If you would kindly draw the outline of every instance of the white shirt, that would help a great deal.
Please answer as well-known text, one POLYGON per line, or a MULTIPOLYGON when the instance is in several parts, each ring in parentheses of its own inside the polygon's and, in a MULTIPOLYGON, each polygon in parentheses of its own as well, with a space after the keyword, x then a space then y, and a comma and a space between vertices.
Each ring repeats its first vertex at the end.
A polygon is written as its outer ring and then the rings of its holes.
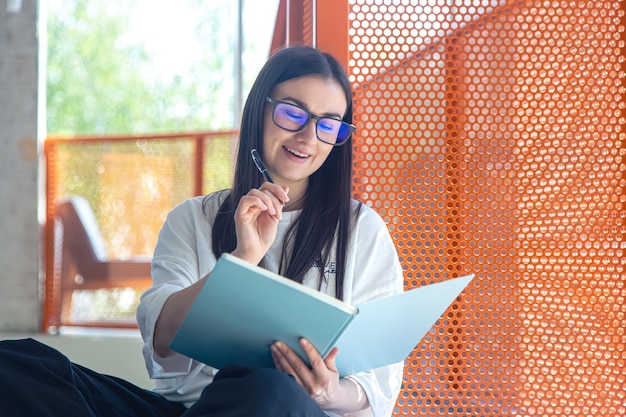
MULTIPOLYGON (((169 400, 183 403, 188 407, 198 400, 204 387, 211 382, 218 370, 179 354, 166 358, 159 357, 153 350, 153 335, 156 322, 168 297, 208 275, 216 264, 216 259, 212 251, 212 223, 224 193, 210 194, 206 214, 202 205, 203 197, 190 198, 177 205, 168 215, 159 235, 152 262, 153 286, 143 294, 137 312, 137 319, 144 342, 143 353, 149 374, 155 381, 155 390, 169 400)), ((354 305, 403 291, 403 275, 395 247, 384 222, 378 214, 366 205, 362 205, 349 242, 346 270, 344 279, 343 302, 354 305)), ((362 386, 368 398, 374 417, 386 417, 391 415, 400 389, 403 372, 403 362, 350 376, 362 386)), ((275 242, 266 255, 264 267, 277 273, 281 254, 283 237, 300 212, 283 212, 275 242)), ((332 262, 326 267, 331 273, 321 291, 335 297, 334 267, 332 262)), ((318 270, 314 268, 305 277, 303 284, 314 288, 318 287, 318 270)), ((359 204, 354 200, 353 207, 359 204)))

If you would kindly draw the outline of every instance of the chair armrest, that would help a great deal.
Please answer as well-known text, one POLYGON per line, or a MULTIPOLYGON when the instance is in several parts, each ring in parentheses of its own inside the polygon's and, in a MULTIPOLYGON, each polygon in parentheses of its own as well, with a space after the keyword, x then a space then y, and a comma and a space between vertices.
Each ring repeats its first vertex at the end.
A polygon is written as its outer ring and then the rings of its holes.
POLYGON ((137 287, 142 287, 146 288, 151 286, 152 282, 151 273, 151 265, 150 258, 142 258, 138 259, 133 258, 122 260, 109 260, 102 263, 106 271, 105 275, 109 284, 114 287, 126 286, 137 287))

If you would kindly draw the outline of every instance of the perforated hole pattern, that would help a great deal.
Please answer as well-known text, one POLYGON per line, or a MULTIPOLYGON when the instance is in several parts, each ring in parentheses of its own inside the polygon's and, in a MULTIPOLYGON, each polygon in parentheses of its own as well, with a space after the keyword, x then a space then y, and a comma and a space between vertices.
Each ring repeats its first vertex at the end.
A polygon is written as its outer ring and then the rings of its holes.
POLYGON ((623 102, 623 12, 618 1, 366 1, 350 0, 349 72, 355 87, 355 197, 374 207, 387 221, 404 267, 407 289, 471 272, 478 276, 407 359, 403 388, 395 409, 396 416, 626 416, 625 224, 623 102))

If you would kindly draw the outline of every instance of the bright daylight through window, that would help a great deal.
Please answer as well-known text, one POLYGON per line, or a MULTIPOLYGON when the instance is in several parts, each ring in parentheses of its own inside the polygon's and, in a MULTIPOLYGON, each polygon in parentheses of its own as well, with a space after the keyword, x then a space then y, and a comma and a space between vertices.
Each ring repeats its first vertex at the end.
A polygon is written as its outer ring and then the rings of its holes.
MULTIPOLYGON (((176 2, 155 2, 148 0, 105 0, 77 1, 47 0, 41 9, 47 13, 46 120, 48 138, 69 137, 74 141, 46 146, 47 181, 46 192, 47 208, 77 196, 93 221, 85 227, 102 260, 149 262, 164 213, 195 190, 189 175, 194 169, 196 143, 190 133, 233 130, 237 128, 240 105, 260 68, 267 59, 279 1, 187 0, 176 2), (187 136, 162 142, 152 140, 118 141, 110 137, 160 134, 187 136), (79 139, 85 136, 102 138, 88 143, 79 139)), ((69 236, 70 225, 60 223, 61 211, 54 215, 54 228, 47 241, 55 248, 46 270, 46 286, 61 285, 53 291, 46 290, 47 329, 54 331, 63 325, 114 326, 133 327, 135 309, 149 273, 129 285, 127 277, 101 278, 106 284, 94 283, 88 275, 81 272, 79 263, 70 259, 69 236)), ((230 136, 204 142, 205 165, 203 193, 228 186, 230 175, 230 136)))

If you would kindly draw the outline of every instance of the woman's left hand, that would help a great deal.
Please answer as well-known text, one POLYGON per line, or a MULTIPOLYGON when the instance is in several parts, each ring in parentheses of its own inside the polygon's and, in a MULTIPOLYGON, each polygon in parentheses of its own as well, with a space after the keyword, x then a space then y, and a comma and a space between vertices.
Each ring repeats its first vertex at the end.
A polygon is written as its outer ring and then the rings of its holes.
POLYGON ((305 388, 315 401, 319 404, 322 409, 331 410, 339 403, 342 397, 339 374, 335 362, 335 358, 338 353, 338 348, 334 347, 324 360, 314 346, 304 338, 300 340, 300 345, 306 354, 311 365, 310 367, 290 348, 282 342, 275 342, 271 348, 272 354, 276 368, 295 377, 298 383, 305 388))

